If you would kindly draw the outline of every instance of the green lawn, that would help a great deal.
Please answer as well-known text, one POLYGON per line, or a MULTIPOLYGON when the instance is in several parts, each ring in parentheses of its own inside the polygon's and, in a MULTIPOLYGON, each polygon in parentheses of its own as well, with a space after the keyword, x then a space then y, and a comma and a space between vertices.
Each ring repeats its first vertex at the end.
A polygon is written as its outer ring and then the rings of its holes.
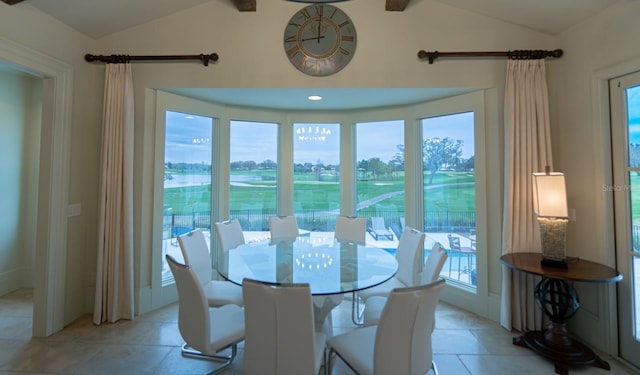
MULTIPOLYGON (((430 176, 425 172, 425 203, 428 210, 465 211, 475 211, 474 176, 472 172, 462 172, 440 171, 434 177, 432 185, 427 185, 430 176)), ((239 184, 234 184, 230 187, 231 197, 230 210, 257 209, 276 210, 276 171, 269 171, 232 171, 233 175, 259 176, 262 180, 245 181, 239 184)), ((339 185, 333 176, 323 175, 319 182, 313 173, 296 173, 294 177, 294 202, 301 202, 295 207, 307 211, 335 209, 339 208, 339 185)), ((401 192, 401 194, 393 196, 373 205, 370 209, 388 210, 390 207, 402 212, 404 208, 405 197, 404 192, 404 177, 402 173, 395 172, 394 176, 365 180, 357 182, 357 192, 358 202, 363 202, 387 193, 401 192)), ((176 214, 198 211, 207 211, 211 208, 210 195, 210 185, 170 188, 165 189, 165 208, 176 214)), ((640 206, 640 197, 633 197, 639 200, 638 208, 640 206)))
POLYGON ((635 173, 630 173, 630 193, 632 211, 631 216, 632 214, 632 221, 634 225, 640 225, 640 176, 635 173))

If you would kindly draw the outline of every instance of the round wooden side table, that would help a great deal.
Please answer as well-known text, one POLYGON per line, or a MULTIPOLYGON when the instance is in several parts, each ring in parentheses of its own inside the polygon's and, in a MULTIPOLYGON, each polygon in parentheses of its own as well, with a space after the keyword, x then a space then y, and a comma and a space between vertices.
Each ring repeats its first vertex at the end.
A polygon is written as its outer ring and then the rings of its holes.
POLYGON ((537 285, 534 292, 538 306, 549 319, 549 324, 545 330, 525 332, 522 336, 513 339, 513 344, 531 349, 538 354, 550 359, 554 362, 556 374, 567 375, 569 365, 588 365, 608 370, 611 366, 586 345, 571 337, 567 328, 567 321, 579 310, 579 297, 569 282, 608 283, 622 281, 622 275, 612 268, 598 263, 580 259, 569 261, 567 269, 541 266, 542 254, 538 253, 512 253, 501 256, 500 260, 502 264, 514 270, 541 276, 541 280, 537 285))

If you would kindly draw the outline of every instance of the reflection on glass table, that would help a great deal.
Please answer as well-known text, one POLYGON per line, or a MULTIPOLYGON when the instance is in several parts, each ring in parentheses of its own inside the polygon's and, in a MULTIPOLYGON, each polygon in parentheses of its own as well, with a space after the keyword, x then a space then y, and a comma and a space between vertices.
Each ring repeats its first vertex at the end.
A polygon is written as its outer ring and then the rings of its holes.
POLYGON ((351 243, 339 243, 332 238, 317 238, 306 236, 301 236, 294 239, 284 239, 280 241, 266 241, 242 245, 221 255, 218 267, 220 274, 231 282, 241 285, 244 278, 274 283, 309 283, 312 295, 342 294, 375 286, 390 279, 397 272, 397 262, 394 256, 383 249, 351 243))
POLYGON ((375 286, 389 280, 397 271, 398 265, 394 256, 383 249, 351 243, 342 243, 335 241, 333 237, 324 238, 311 237, 307 235, 291 239, 276 240, 245 244, 221 254, 218 265, 218 272, 226 279, 240 286, 244 278, 273 283, 308 283, 314 299, 316 330, 323 330, 330 336, 331 324, 325 317, 330 316, 330 310, 342 301, 342 294, 375 286))

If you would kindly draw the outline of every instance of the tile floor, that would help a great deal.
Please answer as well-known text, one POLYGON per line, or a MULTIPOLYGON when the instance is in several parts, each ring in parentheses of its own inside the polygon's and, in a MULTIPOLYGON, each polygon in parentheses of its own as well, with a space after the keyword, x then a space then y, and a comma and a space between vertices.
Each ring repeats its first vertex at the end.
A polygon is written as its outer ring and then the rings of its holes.
MULTIPOLYGON (((138 317, 134 320, 96 326, 92 324, 90 316, 84 317, 71 324, 62 331, 44 339, 31 339, 31 290, 22 290, 0 297, 0 375, 14 374, 203 374, 215 368, 215 363, 182 357, 180 353, 181 338, 177 326, 177 304, 171 305, 138 317)), ((434 357, 441 375, 497 375, 554 374, 553 364, 529 351, 511 344, 514 333, 509 333, 495 323, 441 302, 437 311, 436 330, 433 335, 434 357)), ((591 367, 573 367, 569 374, 598 374, 605 375, 638 374, 612 358, 604 357, 612 366, 611 372, 591 367)), ((345 302, 333 310, 334 334, 354 328, 351 322, 350 302, 345 302)), ((222 374, 241 374, 242 352, 241 345, 234 365, 222 374)), ((348 375, 352 372, 338 360, 334 360, 333 375, 348 375)))

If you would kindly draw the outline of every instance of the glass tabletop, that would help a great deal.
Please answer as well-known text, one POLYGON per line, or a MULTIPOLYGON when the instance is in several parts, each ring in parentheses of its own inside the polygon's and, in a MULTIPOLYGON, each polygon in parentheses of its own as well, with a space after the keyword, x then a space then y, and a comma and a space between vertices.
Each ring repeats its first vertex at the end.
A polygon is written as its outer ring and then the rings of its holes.
POLYGON ((318 238, 303 236, 294 239, 286 239, 279 241, 268 241, 245 244, 225 252, 219 258, 218 272, 226 279, 240 286, 244 278, 274 283, 309 283, 312 295, 323 295, 345 293, 368 288, 382 283, 394 276, 398 267, 395 257, 384 249, 351 243, 340 243, 331 238, 318 238))

